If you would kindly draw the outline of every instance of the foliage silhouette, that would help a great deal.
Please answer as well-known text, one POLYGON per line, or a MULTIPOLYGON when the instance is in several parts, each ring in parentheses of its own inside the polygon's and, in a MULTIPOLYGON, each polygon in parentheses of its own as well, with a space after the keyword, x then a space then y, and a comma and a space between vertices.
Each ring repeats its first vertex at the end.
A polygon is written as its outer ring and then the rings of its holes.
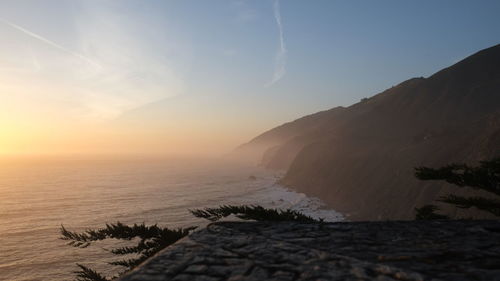
POLYGON ((75 280, 80 281, 105 281, 112 280, 105 277, 99 273, 95 271, 94 270, 80 264, 77 264, 78 267, 80 267, 80 271, 75 271, 76 276, 77 276, 75 280))
MULTIPOLYGON (((436 169, 425 167, 417 167, 415 170, 415 176, 421 180, 442 180, 460 187, 470 187, 477 190, 482 190, 500 196, 500 157, 487 161, 481 161, 478 167, 472 167, 465 164, 452 164, 436 169)), ((500 200, 476 196, 470 197, 466 197, 450 194, 441 197, 436 201, 454 205, 459 208, 466 209, 474 207, 480 210, 485 211, 500 217, 500 200)), ((434 213, 436 210, 425 206, 421 208, 417 208, 417 217, 427 217, 427 219, 435 219, 441 216, 434 213)))
MULTIPOLYGON (((89 229, 81 233, 69 231, 63 226, 60 227, 61 239, 69 241, 67 244, 74 247, 83 248, 89 247, 94 242, 109 239, 116 239, 129 241, 133 239, 140 239, 136 246, 111 249, 110 252, 115 255, 124 255, 135 254, 138 258, 130 259, 124 259, 111 262, 109 264, 127 268, 120 275, 132 269, 164 248, 172 244, 191 233, 196 227, 181 228, 173 230, 155 225, 148 226, 144 224, 135 224, 131 226, 118 222, 114 224, 106 224, 106 227, 97 229, 89 229)), ((190 211, 194 216, 212 221, 216 221, 224 217, 231 215, 235 215, 239 218, 245 220, 270 221, 287 221, 314 222, 318 223, 323 221, 322 219, 318 220, 294 210, 288 209, 284 210, 274 209, 267 209, 260 206, 252 206, 243 205, 239 206, 229 205, 224 205, 217 208, 210 208, 191 210, 190 211)), ((80 264, 76 265, 81 269, 75 272, 77 281, 109 281, 119 276, 106 277, 92 269, 80 264)))
POLYGON ((416 214, 416 220, 430 220, 445 219, 449 219, 449 217, 445 215, 435 213, 436 210, 437 212, 440 208, 434 205, 424 205, 423 207, 419 208, 415 208, 416 214))
POLYGON ((237 206, 231 205, 223 205, 216 208, 210 208, 190 210, 193 215, 200 218, 204 218, 211 221, 217 221, 225 217, 232 215, 244 220, 271 221, 288 221, 311 222, 319 222, 323 221, 322 219, 318 220, 294 210, 288 209, 284 210, 276 209, 268 209, 261 206, 251 205, 250 206, 246 205, 237 206))
MULTIPOLYGON (((130 226, 118 222, 115 224, 106 224, 106 227, 94 230, 87 230, 81 233, 69 231, 63 226, 61 226, 61 239, 69 241, 67 245, 80 248, 85 248, 91 245, 92 242, 100 241, 108 239, 116 239, 129 241, 133 239, 139 239, 138 245, 131 247, 121 247, 109 250, 115 255, 123 255, 136 254, 136 258, 118 260, 109 263, 109 264, 126 268, 125 272, 133 268, 155 254, 162 249, 174 243, 189 234, 196 227, 181 228, 173 230, 166 228, 161 228, 156 225, 147 226, 143 223, 130 226)), ((78 264, 81 270, 76 272, 78 281, 95 281, 110 280, 99 273, 85 266, 78 264)))

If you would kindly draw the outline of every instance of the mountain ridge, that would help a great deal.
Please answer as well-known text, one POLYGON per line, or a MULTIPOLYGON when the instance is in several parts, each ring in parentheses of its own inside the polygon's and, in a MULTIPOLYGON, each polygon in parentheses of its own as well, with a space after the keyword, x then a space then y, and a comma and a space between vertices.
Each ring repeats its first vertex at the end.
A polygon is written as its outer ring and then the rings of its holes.
MULTIPOLYGON (((377 219, 412 219, 414 207, 431 202, 443 193, 460 193, 468 191, 451 187, 447 184, 418 182, 413 176, 413 168, 417 166, 438 166, 453 162, 466 162, 470 163, 500 155, 500 44, 474 54, 425 78, 412 78, 382 92, 348 107, 335 108, 301 118, 265 132, 243 146, 247 149, 259 143, 261 164, 267 168, 287 170, 281 182, 301 192, 320 197, 335 209, 348 215, 354 220, 377 219)), ((448 209, 457 216, 464 215, 455 209, 448 209)))

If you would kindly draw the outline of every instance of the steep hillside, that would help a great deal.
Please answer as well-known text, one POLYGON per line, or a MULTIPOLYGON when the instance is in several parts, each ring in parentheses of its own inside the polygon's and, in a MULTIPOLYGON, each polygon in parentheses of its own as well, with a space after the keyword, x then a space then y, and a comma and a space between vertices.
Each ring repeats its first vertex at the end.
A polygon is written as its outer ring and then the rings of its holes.
MULTIPOLYGON (((284 124, 261 134, 250 141, 240 146, 233 152, 233 156, 236 156, 245 158, 267 167, 281 169, 285 166, 281 164, 281 161, 276 160, 274 156, 280 157, 274 153, 279 152, 279 147, 283 144, 298 138, 303 135, 308 135, 321 130, 330 123, 329 121, 333 120, 346 109, 343 107, 337 107, 332 109, 315 113, 284 124)), ((287 158, 290 156, 286 155, 283 157, 287 158)), ((288 164, 294 159, 290 159, 288 164)))
POLYGON ((416 78, 408 80, 369 99, 341 110, 334 115, 321 114, 308 125, 311 129, 302 129, 264 152, 263 165, 275 168, 288 168, 282 183, 323 199, 336 209, 348 215, 353 219, 403 219, 413 217, 414 207, 431 202, 440 194, 457 191, 455 187, 433 182, 418 182, 413 176, 413 166, 438 166, 455 161, 470 163, 500 155, 500 44, 477 53, 448 68, 442 70, 428 78, 416 78))

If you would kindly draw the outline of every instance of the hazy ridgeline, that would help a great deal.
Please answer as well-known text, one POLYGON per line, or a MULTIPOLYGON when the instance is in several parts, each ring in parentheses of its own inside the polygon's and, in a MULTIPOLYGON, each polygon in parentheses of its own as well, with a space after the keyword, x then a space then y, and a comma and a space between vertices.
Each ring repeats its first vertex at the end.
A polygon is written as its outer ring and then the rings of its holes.
MULTIPOLYGON (((438 167, 453 163, 464 163, 475 165, 480 161, 500 156, 500 44, 480 51, 428 77, 411 78, 386 90, 347 107, 337 107, 300 118, 267 131, 240 147, 236 152, 240 155, 251 155, 265 167, 273 169, 283 169, 287 171, 280 183, 309 194, 319 197, 353 220, 413 219, 414 208, 431 202, 443 195, 451 193, 461 196, 478 195, 439 181, 421 182, 414 177, 413 170, 417 166, 438 167)), ((451 207, 452 218, 465 215, 451 207)), ((484 217, 479 214, 466 212, 465 216, 484 217)))

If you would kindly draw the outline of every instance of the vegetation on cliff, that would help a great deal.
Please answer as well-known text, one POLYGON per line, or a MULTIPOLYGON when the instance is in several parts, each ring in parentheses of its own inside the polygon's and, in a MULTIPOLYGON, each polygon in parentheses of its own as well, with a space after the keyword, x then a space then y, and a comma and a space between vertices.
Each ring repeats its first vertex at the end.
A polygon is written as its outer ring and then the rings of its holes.
MULTIPOLYGON (((421 180, 442 180, 460 187, 469 187, 478 190, 486 191, 494 196, 500 196, 500 157, 487 161, 481 161, 479 166, 474 167, 464 164, 451 164, 437 169, 425 167, 419 167, 415 169, 415 176, 421 180)), ((454 205, 459 208, 466 209, 474 207, 478 209, 492 214, 496 216, 500 216, 500 200, 497 198, 488 198, 477 196, 471 196, 467 197, 449 194, 441 197, 436 201, 454 205)), ((427 205, 420 208, 416 208, 417 214, 415 219, 441 219, 448 217, 434 212, 440 209, 433 205, 427 205)))

